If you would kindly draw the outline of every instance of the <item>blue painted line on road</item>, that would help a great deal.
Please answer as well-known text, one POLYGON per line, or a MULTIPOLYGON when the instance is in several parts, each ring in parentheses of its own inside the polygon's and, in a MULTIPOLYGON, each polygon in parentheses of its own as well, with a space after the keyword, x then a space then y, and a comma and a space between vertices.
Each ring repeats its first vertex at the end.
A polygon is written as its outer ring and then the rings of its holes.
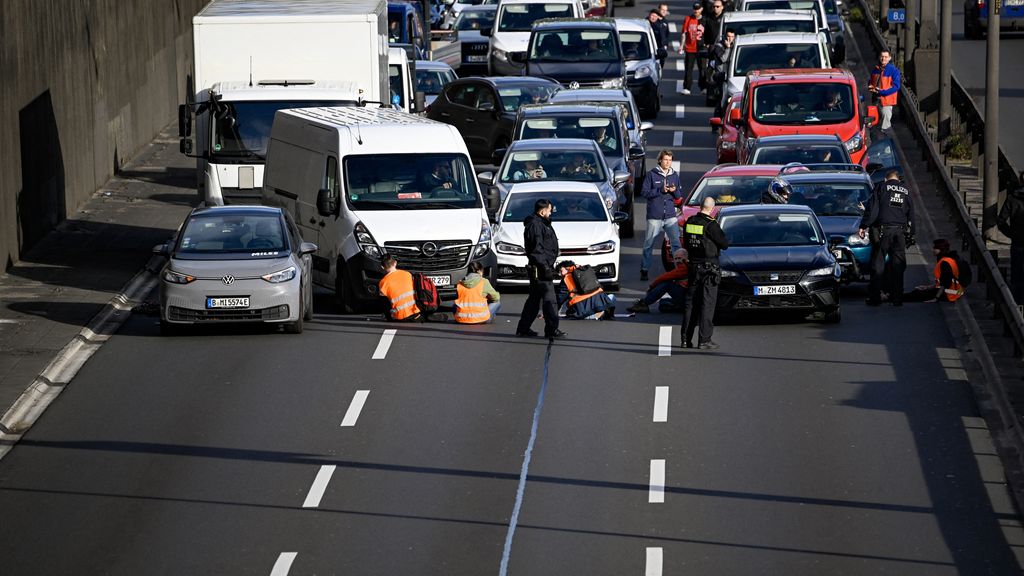
POLYGON ((549 342, 547 346, 544 362, 543 379, 534 413, 529 442, 524 455, 514 507, 507 534, 499 572, 500 576, 507 576, 510 556, 514 534, 516 529, 525 491, 525 486, 530 462, 537 435, 539 420, 543 406, 549 379, 549 366, 553 343, 549 342))

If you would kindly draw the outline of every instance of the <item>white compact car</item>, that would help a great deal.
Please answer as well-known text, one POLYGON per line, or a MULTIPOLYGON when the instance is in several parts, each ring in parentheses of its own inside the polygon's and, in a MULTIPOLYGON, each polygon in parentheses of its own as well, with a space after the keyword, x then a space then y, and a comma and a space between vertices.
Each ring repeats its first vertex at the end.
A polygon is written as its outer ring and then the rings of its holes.
POLYGON ((546 182, 517 183, 510 189, 497 216, 493 234, 497 256, 497 283, 505 285, 528 285, 524 241, 524 219, 533 213, 536 201, 543 197, 553 204, 552 223, 559 241, 560 253, 559 260, 571 260, 579 265, 589 265, 594 268, 600 281, 609 290, 617 289, 619 281, 620 243, 617 222, 627 219, 626 213, 608 211, 596 184, 582 182, 546 182))

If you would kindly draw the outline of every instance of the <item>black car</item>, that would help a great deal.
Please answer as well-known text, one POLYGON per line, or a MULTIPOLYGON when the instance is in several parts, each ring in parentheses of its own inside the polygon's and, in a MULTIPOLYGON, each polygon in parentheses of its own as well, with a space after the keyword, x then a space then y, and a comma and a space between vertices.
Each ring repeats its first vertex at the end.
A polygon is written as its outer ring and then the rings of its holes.
POLYGON ((495 149, 506 148, 512 140, 512 134, 518 109, 522 104, 544 102, 559 88, 558 84, 550 80, 527 77, 473 77, 460 79, 448 84, 438 97, 427 109, 428 118, 455 126, 461 134, 474 161, 486 164, 491 163, 495 149))
POLYGON ((717 309, 720 314, 762 310, 767 311, 796 312, 807 315, 817 312, 822 313, 826 322, 835 323, 841 321, 839 291, 841 270, 831 251, 831 244, 839 239, 828 239, 812 209, 806 206, 764 204, 723 207, 717 218, 731 246, 721 254, 722 277, 719 287, 717 309))
POLYGON ((627 238, 632 237, 634 232, 634 199, 637 188, 642 183, 645 152, 643 145, 630 142, 625 109, 621 104, 600 104, 590 103, 565 105, 561 104, 527 105, 520 109, 513 132, 513 140, 537 138, 588 138, 597 142, 608 164, 613 171, 621 171, 629 173, 631 177, 622 190, 624 201, 622 208, 630 217, 620 225, 620 234, 627 238))
POLYGON ((481 31, 493 29, 497 8, 497 4, 471 6, 464 8, 455 22, 454 28, 458 30, 462 59, 459 71, 462 76, 477 75, 486 75, 488 68, 489 37, 483 35, 481 31))
POLYGON ((531 76, 542 76, 552 78, 565 86, 616 89, 625 88, 626 67, 614 20, 603 18, 582 19, 550 19, 537 22, 532 29, 525 64, 525 74, 531 76))
POLYGON ((841 140, 835 134, 790 134, 792 135, 764 136, 748 142, 750 149, 743 151, 744 164, 787 164, 795 162, 805 164, 831 163, 840 164, 851 164, 852 160, 849 152, 841 140))

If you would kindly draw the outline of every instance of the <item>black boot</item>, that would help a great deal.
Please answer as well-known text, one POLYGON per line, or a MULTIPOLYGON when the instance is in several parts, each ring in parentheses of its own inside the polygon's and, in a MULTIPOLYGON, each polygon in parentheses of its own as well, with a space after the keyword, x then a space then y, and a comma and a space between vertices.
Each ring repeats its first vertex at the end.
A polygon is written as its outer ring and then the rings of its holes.
POLYGON ((604 310, 604 313, 601 318, 603 320, 611 321, 615 320, 615 307, 609 307, 604 310))

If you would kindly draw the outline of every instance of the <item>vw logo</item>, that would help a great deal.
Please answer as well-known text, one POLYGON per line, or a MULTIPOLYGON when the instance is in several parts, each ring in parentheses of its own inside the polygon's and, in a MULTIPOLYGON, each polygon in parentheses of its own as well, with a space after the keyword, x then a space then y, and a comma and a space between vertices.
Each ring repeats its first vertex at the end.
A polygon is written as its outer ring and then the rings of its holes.
POLYGON ((438 251, 438 248, 436 244, 432 242, 427 242, 422 245, 421 250, 423 255, 427 257, 432 257, 436 255, 438 251))
POLYGON ((233 283, 235 279, 232 275, 226 275, 222 277, 222 281, 225 285, 229 285, 233 283))
POLYGON ((572 81, 569 85, 569 89, 574 90, 579 89, 580 85, 578 81, 572 81))

